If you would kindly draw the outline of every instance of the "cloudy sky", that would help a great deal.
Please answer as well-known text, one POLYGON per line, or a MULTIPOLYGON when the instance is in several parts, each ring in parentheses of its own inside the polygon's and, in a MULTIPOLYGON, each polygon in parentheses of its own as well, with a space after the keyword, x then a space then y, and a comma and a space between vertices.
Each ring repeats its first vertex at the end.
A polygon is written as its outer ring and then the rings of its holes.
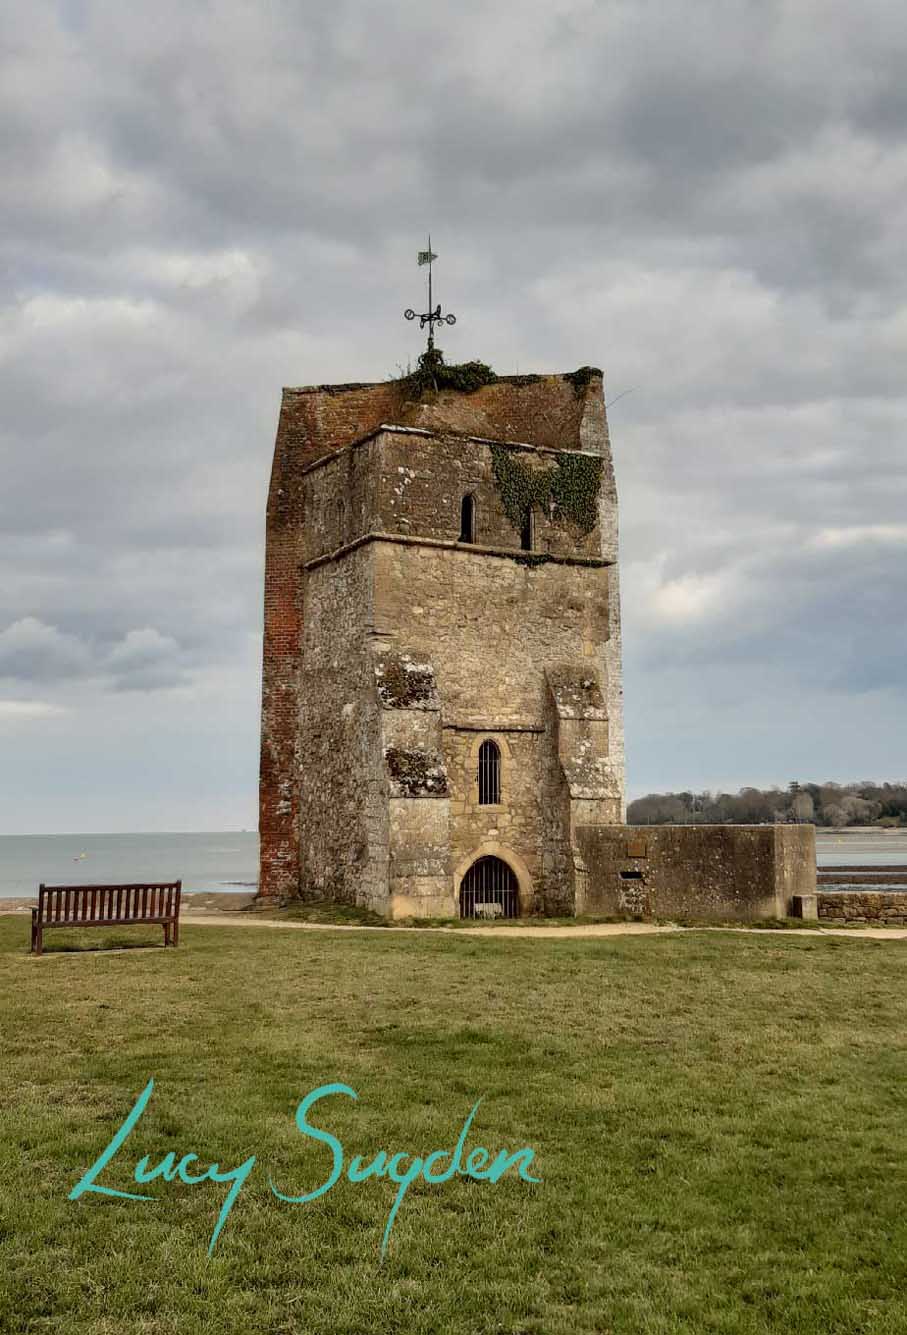
POLYGON ((440 297, 459 317, 443 341, 448 360, 485 359, 501 373, 604 367, 621 500, 629 790, 906 776, 907 389, 907 20, 898 0, 720 0, 692 5, 681 0, 318 0, 7 1, 0 34, 0 283, 0 832, 253 828, 256 822, 263 511, 281 385, 388 377, 419 353, 419 335, 400 313, 421 298, 416 252, 432 228, 440 297))

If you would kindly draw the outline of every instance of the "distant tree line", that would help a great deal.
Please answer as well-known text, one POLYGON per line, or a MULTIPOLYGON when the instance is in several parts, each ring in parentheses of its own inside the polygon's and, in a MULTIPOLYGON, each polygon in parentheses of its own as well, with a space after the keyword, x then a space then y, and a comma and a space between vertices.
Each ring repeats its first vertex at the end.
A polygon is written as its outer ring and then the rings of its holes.
POLYGON ((863 782, 844 785, 832 782, 820 784, 792 782, 787 789, 744 787, 736 793, 689 792, 649 794, 628 804, 629 824, 729 823, 742 824, 775 822, 808 823, 837 828, 853 825, 873 825, 881 827, 907 827, 907 783, 887 783, 863 782))

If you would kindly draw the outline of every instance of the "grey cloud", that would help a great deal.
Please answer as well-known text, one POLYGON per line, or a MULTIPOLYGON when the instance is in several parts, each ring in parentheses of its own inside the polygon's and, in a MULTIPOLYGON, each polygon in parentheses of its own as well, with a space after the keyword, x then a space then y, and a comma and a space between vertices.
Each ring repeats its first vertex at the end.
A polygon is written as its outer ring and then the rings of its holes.
POLYGON ((171 637, 163 635, 154 627, 131 629, 119 640, 107 644, 101 639, 89 640, 29 616, 14 622, 0 632, 0 684, 61 683, 90 679, 108 683, 116 690, 158 690, 186 684, 188 661, 179 643, 171 637))
POLYGON ((86 646, 73 636, 65 634, 33 617, 26 617, 13 623, 0 633, 0 678, 16 678, 26 681, 43 682, 84 675, 90 669, 90 654, 86 646))
POLYGON ((146 690, 162 689, 179 685, 185 680, 178 664, 179 645, 171 637, 163 636, 153 626, 129 631, 124 639, 113 647, 106 659, 105 667, 113 676, 116 690, 146 690))
MULTIPOLYGON (((634 388, 610 412, 621 496, 631 778, 683 753, 724 776, 764 780, 770 742, 754 739, 734 694, 768 727, 767 698, 784 692, 803 757, 824 746, 833 700, 876 700, 874 761, 907 740, 882 720, 886 703, 902 696, 903 549, 895 541, 818 546, 823 531, 898 524, 907 498, 903 233, 907 222, 907 50, 901 5, 819 0, 683 5, 566 0, 416 5, 407 0, 253 7, 224 0, 216 14, 167 0, 153 7, 39 1, 9 5, 0 84, 4 193, 0 249, 0 654, 14 689, 84 693, 53 728, 90 716, 95 739, 113 705, 122 731, 136 691, 153 691, 155 725, 211 757, 230 727, 255 740, 258 662, 248 643, 260 627, 264 505, 280 386, 392 374, 421 350, 400 312, 422 292, 413 254, 433 228, 439 293, 460 319, 444 343, 450 358, 481 357, 506 372, 604 365, 609 396, 634 388), (699 730, 657 712, 662 692, 699 730), (712 723, 698 708, 707 679, 712 723)), ((244 819, 254 822, 254 746, 250 743, 244 819)))

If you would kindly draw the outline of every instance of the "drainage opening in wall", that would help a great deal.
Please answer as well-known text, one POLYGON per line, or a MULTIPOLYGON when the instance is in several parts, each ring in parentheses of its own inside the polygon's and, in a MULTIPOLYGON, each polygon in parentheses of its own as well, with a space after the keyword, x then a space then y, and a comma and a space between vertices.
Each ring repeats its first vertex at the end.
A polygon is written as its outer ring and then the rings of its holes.
POLYGON ((485 856, 473 863, 462 879, 459 895, 460 918, 514 918, 519 916, 519 893, 517 877, 509 865, 497 857, 485 856))
POLYGON ((634 880, 643 881, 643 873, 639 870, 629 870, 627 871, 622 871, 619 873, 621 880, 634 880))

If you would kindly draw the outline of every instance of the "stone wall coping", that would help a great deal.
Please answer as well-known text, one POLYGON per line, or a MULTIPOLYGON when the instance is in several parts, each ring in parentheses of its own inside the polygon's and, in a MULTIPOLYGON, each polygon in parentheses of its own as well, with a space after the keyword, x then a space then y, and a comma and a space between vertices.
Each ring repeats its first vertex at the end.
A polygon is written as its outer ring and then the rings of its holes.
POLYGON ((386 542, 399 545, 425 547, 509 559, 531 567, 546 564, 553 564, 594 568, 605 568, 615 565, 614 559, 591 557, 581 557, 526 551, 522 549, 493 547, 448 540, 377 531, 362 535, 358 538, 332 551, 301 564, 300 569, 307 571, 339 558, 370 542, 386 542))
POLYGON ((383 434, 411 435, 442 441, 449 438, 488 445, 500 445, 506 448, 539 454, 557 456, 567 454, 602 459, 600 452, 572 448, 558 449, 552 447, 479 436, 459 432, 452 428, 443 431, 392 424, 382 424, 369 432, 317 459, 299 471, 298 475, 304 477, 383 434))
MULTIPOLYGON (((284 386, 282 390, 283 394, 305 395, 324 393, 333 395, 400 383, 394 379, 374 382, 349 382, 333 384, 321 384, 302 386, 284 386)), ((496 375, 494 383, 513 384, 520 387, 546 380, 571 380, 578 372, 567 372, 517 373, 510 375, 496 375)), ((603 375, 601 368, 590 366, 577 368, 582 371, 588 371, 591 377, 601 379, 603 375)))

